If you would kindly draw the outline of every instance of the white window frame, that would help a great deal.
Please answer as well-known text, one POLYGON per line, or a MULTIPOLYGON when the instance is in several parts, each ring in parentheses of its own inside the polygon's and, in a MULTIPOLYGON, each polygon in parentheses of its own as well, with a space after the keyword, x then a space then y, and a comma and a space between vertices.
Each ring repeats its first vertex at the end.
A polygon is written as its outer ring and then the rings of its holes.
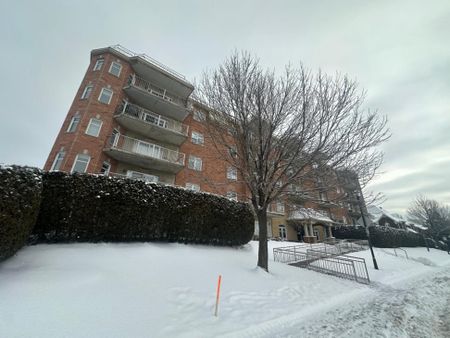
POLYGON ((86 85, 81 96, 82 101, 83 100, 87 99, 91 96, 94 86, 91 84, 87 84, 89 85, 86 85))
POLYGON ((96 62, 93 68, 93 71, 100 71, 102 68, 104 64, 105 60, 104 58, 98 58, 96 61, 96 62))
POLYGON ((59 171, 61 167, 62 162, 63 162, 65 156, 65 152, 63 151, 59 151, 56 155, 51 167, 50 171, 59 171), (58 162, 59 160, 60 162, 60 163, 57 169, 55 169, 56 165, 58 162))
POLYGON ((66 131, 67 132, 71 133, 76 132, 76 131, 81 119, 81 117, 78 113, 74 115, 73 115, 70 122, 68 127, 66 131), (75 119, 77 119, 77 121, 73 130, 71 130, 75 122, 75 119))
POLYGON ((113 61, 112 61, 109 69, 109 73, 113 75, 113 76, 120 77, 121 72, 122 68, 122 65, 120 63, 113 61), (119 66, 118 73, 119 74, 116 74, 112 72, 113 66, 119 66))
POLYGON ((229 153, 232 158, 236 158, 237 156, 237 147, 235 145, 231 145, 230 147, 229 145, 229 153))
POLYGON ((232 180, 237 180, 237 169, 235 167, 231 166, 230 165, 227 169, 227 179, 232 180))
POLYGON ((110 104, 111 101, 114 93, 113 90, 112 90, 108 88, 103 87, 99 95, 98 100, 100 102, 104 104, 110 104), (101 98, 104 93, 105 92, 110 92, 111 94, 107 103, 102 101, 101 102, 101 98))
POLYGON ((206 119, 206 113, 203 113, 205 112, 199 110, 195 110, 193 114, 193 119, 196 121, 200 122, 204 122, 206 119))
POLYGON ((98 137, 100 133, 102 127, 103 121, 99 119, 95 118, 91 118, 85 132, 85 134, 95 137, 98 137), (89 133, 89 130, 94 122, 94 121, 97 122, 98 120, 99 124, 98 130, 96 135, 94 134, 89 133))
POLYGON ((191 134, 191 141, 193 144, 202 145, 204 144, 204 138, 203 134, 200 133, 195 131, 192 131, 191 134))
POLYGON ((108 176, 110 172, 111 166, 111 164, 109 162, 105 161, 102 164, 101 171, 106 164, 107 168, 103 174, 104 176, 108 176))
POLYGON ((231 200, 238 201, 237 194, 235 191, 228 191, 226 195, 227 198, 231 200))
POLYGON ((198 171, 202 171, 202 159, 199 157, 192 155, 189 156, 188 164, 188 168, 194 170, 198 171))
POLYGON ((196 192, 200 192, 200 185, 198 184, 187 182, 185 186, 187 190, 196 191, 196 192))
POLYGON ((77 154, 77 155, 74 161, 70 172, 73 173, 74 173, 74 169, 79 158, 79 157, 86 156, 88 158, 86 164, 84 171, 81 173, 86 173, 88 167, 90 162, 91 158, 89 155, 85 154, 77 154))
POLYGON ((284 213, 285 211, 285 206, 283 202, 276 202, 276 211, 279 213, 284 213))
POLYGON ((279 237, 284 240, 288 239, 287 238, 287 230, 285 225, 284 224, 280 224, 279 227, 279 237))

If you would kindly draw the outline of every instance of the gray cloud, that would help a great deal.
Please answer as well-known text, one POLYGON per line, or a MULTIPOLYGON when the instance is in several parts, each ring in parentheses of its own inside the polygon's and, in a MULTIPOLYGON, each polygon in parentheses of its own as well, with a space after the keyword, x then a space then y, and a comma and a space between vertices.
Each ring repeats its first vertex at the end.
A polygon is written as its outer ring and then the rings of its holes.
POLYGON ((301 61, 308 67, 332 72, 339 71, 357 79, 368 92, 367 107, 376 108, 389 117, 393 138, 382 147, 386 154, 383 174, 370 185, 373 190, 384 192, 388 199, 384 206, 402 212, 417 193, 423 193, 450 204, 449 160, 450 152, 450 96, 450 43, 450 4, 447 0, 427 2, 410 0, 365 2, 357 0, 337 1, 204 1, 133 1, 80 1, 76 2, 34 1, 0 2, 0 31, 2 35, 0 109, 0 162, 42 166, 85 72, 91 49, 119 43, 139 52, 145 52, 183 73, 191 80, 199 78, 203 69, 217 66, 234 48, 247 49, 259 56, 265 65, 279 69, 289 62, 297 63, 301 61))

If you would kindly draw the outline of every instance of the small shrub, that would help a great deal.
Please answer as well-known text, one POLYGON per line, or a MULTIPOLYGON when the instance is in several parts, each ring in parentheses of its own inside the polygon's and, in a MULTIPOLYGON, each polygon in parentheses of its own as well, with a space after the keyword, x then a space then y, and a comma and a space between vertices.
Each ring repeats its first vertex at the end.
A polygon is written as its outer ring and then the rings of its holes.
POLYGON ((34 168, 15 166, 9 167, 0 167, 0 261, 1 261, 15 254, 26 242, 36 221, 41 200, 42 184, 41 173, 38 169, 34 168))
POLYGON ((253 216, 248 204, 235 202, 212 194, 198 193, 175 187, 150 184, 140 181, 82 174, 69 174, 58 172, 44 173, 44 184, 42 204, 34 234, 38 242, 95 242, 162 241, 219 245, 241 245, 246 243, 253 237, 254 223, 253 216))

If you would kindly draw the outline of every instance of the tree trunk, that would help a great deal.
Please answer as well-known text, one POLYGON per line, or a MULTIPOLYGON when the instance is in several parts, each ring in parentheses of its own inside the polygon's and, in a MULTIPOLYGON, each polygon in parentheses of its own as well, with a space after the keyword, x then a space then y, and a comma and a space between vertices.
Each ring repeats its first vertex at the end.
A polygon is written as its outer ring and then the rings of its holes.
POLYGON ((258 211, 257 215, 259 227, 259 242, 258 257, 258 261, 257 265, 262 268, 268 272, 268 256, 267 233, 267 209, 265 208, 258 211))

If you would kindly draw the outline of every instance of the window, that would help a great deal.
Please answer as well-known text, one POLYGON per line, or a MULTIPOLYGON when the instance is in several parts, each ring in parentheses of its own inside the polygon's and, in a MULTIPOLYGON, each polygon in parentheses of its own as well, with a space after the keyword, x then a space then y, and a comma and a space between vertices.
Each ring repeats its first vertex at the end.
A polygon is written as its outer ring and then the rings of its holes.
POLYGON ((186 183, 186 188, 189 190, 195 191, 199 192, 200 190, 200 185, 192 183, 186 183))
POLYGON ((110 163, 105 161, 106 162, 103 162, 100 173, 105 176, 108 176, 110 171, 111 165, 110 163))
POLYGON ((121 64, 113 61, 111 64, 109 71, 109 73, 113 74, 114 76, 119 77, 121 72, 122 66, 121 64))
POLYGON ((288 237, 287 236, 286 227, 282 224, 280 225, 279 226, 279 237, 284 240, 288 237))
POLYGON ((280 202, 277 202, 276 205, 276 211, 279 213, 283 213, 285 212, 285 208, 284 203, 280 202))
POLYGON ((188 168, 199 171, 203 170, 202 169, 202 159, 198 157, 191 155, 189 157, 188 168))
POLYGON ((231 157, 236 158, 237 156, 237 150, 236 146, 232 145, 233 146, 229 146, 229 153, 231 157))
POLYGON ((89 84, 91 85, 87 85, 84 90, 82 94, 81 99, 88 99, 90 96, 93 89, 93 85, 89 84))
POLYGON ((233 180, 237 180, 237 169, 234 167, 228 167, 227 170, 227 179, 233 180))
POLYGON ((86 130, 86 134, 91 136, 98 137, 99 135, 102 124, 102 121, 98 119, 94 118, 91 118, 88 126, 86 130))
POLYGON ((345 216, 342 216, 342 218, 343 224, 347 224, 347 220, 345 216))
POLYGON ((63 151, 59 151, 55 157, 55 158, 50 170, 52 171, 56 171, 60 170, 60 168, 64 159, 65 154, 63 151))
POLYGON ((238 201, 237 197, 237 193, 233 191, 228 191, 226 195, 227 198, 231 200, 238 201))
POLYGON ((72 168, 71 173, 75 173, 77 172, 82 173, 86 172, 88 165, 90 161, 90 156, 88 155, 83 154, 79 154, 77 155, 72 168))
POLYGON ((194 120, 201 122, 205 121, 206 119, 206 114, 204 112, 196 110, 195 112, 194 110, 193 116, 194 120))
POLYGON ((98 58, 100 59, 97 59, 93 69, 93 71, 97 71, 101 70, 102 67, 104 63, 104 59, 102 58, 98 58))
POLYGON ((196 132, 192 131, 191 136, 191 140, 193 144, 200 144, 200 145, 204 144, 204 138, 203 134, 196 132))
POLYGON ((71 120, 69 126, 67 130, 67 132, 75 132, 80 121, 80 117, 77 112, 77 114, 74 115, 71 120))
POLYGON ((111 100, 113 93, 113 91, 109 89, 105 88, 102 88, 101 92, 98 98, 99 101, 106 104, 109 104, 111 100))

